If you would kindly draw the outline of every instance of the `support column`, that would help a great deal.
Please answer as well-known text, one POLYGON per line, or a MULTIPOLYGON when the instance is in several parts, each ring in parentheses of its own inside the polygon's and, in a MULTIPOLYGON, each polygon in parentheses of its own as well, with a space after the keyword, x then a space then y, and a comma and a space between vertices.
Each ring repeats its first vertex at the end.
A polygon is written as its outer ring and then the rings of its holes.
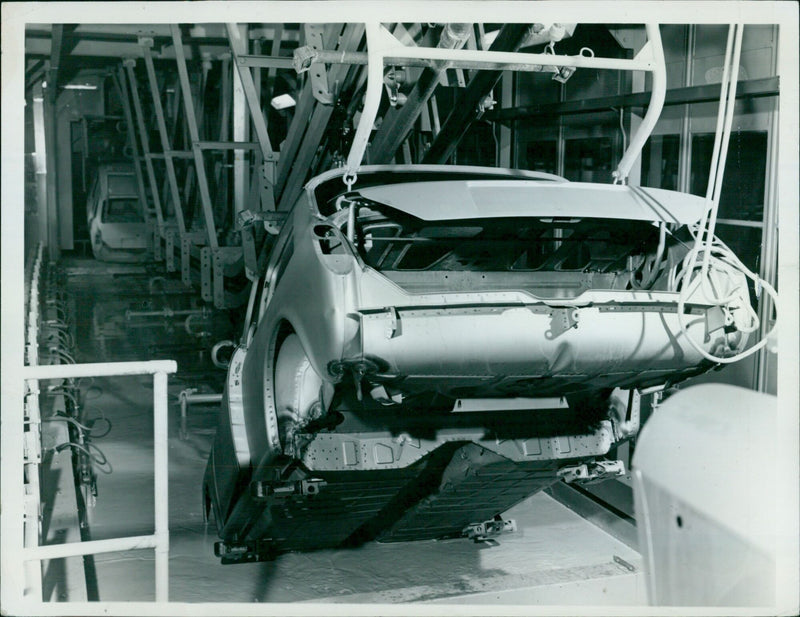
MULTIPOLYGON (((239 70, 233 76, 233 141, 247 141, 249 136, 249 130, 247 103, 239 70)), ((245 150, 236 148, 233 152, 234 196, 234 206, 233 210, 234 224, 239 213, 246 209, 245 200, 248 184, 248 170, 245 158, 245 150)), ((235 57, 247 54, 248 32, 248 25, 237 25, 238 36, 230 38, 230 43, 235 57)), ((253 113, 261 113, 259 90, 254 83, 254 97, 259 102, 257 112, 254 108, 253 113)))
POLYGON ((132 117, 128 89, 125 83, 124 70, 121 66, 113 76, 114 82, 122 103, 124 117, 126 124, 128 138, 131 144, 134 167, 143 219, 148 220, 148 203, 146 197, 146 193, 143 176, 141 168, 141 159, 140 152, 132 117))
MULTIPOLYGON (((250 117, 261 151, 264 167, 263 173, 268 187, 267 193, 272 203, 264 204, 270 209, 274 208, 275 163, 277 159, 271 145, 267 130, 267 126, 250 69, 241 63, 240 50, 247 50, 245 33, 235 24, 229 22, 226 27, 237 75, 250 111, 250 117)), ((236 102, 234 102, 234 123, 236 116, 236 102)))
MULTIPOLYGON (((691 151, 691 122, 690 118, 691 106, 687 104, 683 106, 683 112, 681 120, 679 151, 678 183, 677 190, 686 193, 690 193, 691 151)), ((687 26, 686 58, 684 73, 684 86, 688 87, 692 85, 696 28, 694 24, 687 26)))
POLYGON ((158 223, 159 236, 163 236, 165 219, 161 204, 159 188, 157 183, 153 166, 148 135, 143 116, 136 78, 133 70, 135 66, 135 59, 127 59, 122 63, 126 70, 138 128, 141 142, 144 160, 158 223))
POLYGON ((179 189, 173 161, 171 154, 172 149, 169 140, 164 113, 150 49, 153 43, 152 39, 143 38, 138 42, 142 48, 152 97, 159 131, 168 180, 175 212, 175 216, 179 232, 182 237, 186 232, 179 189))
POLYGON ((194 108, 179 26, 172 24, 171 29, 184 105, 184 109, 191 142, 199 189, 206 227, 208 243, 211 248, 217 250, 218 244, 209 189, 194 108))
POLYGON ((37 190, 37 211, 38 235, 39 241, 43 244, 47 244, 48 234, 47 201, 47 165, 44 112, 44 95, 41 82, 35 86, 33 93, 34 146, 35 156, 34 156, 37 190))
MULTIPOLYGON (((499 167, 506 168, 510 168, 514 166, 513 143, 513 138, 512 129, 500 123, 499 150, 497 160, 499 167)), ((505 71, 501 80, 501 104, 502 108, 509 108, 513 106, 514 88, 514 81, 516 73, 509 71, 505 71)), ((512 123, 512 127, 516 125, 512 123)))

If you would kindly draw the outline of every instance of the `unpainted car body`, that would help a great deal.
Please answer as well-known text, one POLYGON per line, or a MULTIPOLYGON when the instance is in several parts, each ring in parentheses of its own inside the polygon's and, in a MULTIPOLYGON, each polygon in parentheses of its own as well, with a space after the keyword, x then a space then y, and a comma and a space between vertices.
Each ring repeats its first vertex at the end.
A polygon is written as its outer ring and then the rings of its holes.
MULTIPOLYGON (((218 431, 205 476, 204 493, 223 542, 217 550, 224 561, 363 541, 427 539, 460 534, 467 526, 491 519, 518 501, 564 477, 585 479, 586 463, 602 477, 608 451, 638 431, 638 390, 682 380, 712 368, 685 338, 717 353, 736 353, 748 339, 735 326, 746 317, 735 312, 726 328, 711 325, 701 297, 690 296, 686 328, 678 322, 675 277, 690 242, 686 227, 699 220, 706 204, 699 198, 663 190, 569 182, 548 174, 484 168, 425 166, 365 166, 349 192, 338 169, 311 180, 274 243, 265 276, 254 285, 244 337, 231 362, 218 431)), ((744 279, 731 276, 722 283, 750 304, 744 279)))
POLYGON ((120 162, 103 164, 98 167, 87 198, 87 221, 93 255, 97 260, 120 262, 140 261, 144 259, 147 246, 147 228, 144 213, 137 188, 133 165, 129 163, 120 162))

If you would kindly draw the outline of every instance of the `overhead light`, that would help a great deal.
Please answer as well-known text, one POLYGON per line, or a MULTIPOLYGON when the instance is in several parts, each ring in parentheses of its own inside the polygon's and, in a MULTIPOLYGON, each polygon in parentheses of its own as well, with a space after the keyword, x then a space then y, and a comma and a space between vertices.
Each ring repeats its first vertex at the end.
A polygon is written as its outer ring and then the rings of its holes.
POLYGON ((274 109, 279 110, 285 109, 290 107, 295 106, 296 102, 291 95, 287 94, 281 94, 271 99, 271 104, 274 109))
POLYGON ((86 90, 93 91, 98 89, 97 85, 91 84, 77 84, 71 83, 66 85, 62 87, 66 90, 86 90))

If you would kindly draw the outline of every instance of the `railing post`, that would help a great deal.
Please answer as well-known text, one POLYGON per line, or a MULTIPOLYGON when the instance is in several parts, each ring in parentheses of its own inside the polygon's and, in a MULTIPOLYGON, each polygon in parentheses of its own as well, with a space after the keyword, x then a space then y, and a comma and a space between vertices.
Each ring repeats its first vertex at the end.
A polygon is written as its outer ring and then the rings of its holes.
POLYGON ((168 401, 167 374, 163 371, 157 371, 153 377, 154 417, 154 457, 155 529, 156 544, 155 549, 155 598, 157 602, 168 602, 169 580, 168 560, 169 556, 169 516, 168 493, 168 401))

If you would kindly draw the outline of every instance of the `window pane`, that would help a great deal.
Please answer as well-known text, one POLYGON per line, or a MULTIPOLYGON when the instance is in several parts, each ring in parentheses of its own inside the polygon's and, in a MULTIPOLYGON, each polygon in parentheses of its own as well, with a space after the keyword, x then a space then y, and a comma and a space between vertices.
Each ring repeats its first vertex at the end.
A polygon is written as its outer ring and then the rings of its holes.
POLYGON ((665 135, 653 136, 647 141, 642 150, 641 186, 671 190, 677 190, 678 185, 679 148, 680 139, 678 134, 673 135, 665 135))
POLYGON ((556 174, 557 168, 557 146, 555 140, 545 140, 543 141, 532 141, 524 144, 524 148, 520 148, 523 160, 519 162, 520 167, 524 169, 556 174))
POLYGON ((608 183, 612 181, 611 171, 612 167, 612 144, 608 137, 603 138, 571 139, 565 141, 565 177, 569 180, 574 181, 608 183))
POLYGON ((758 228, 745 227, 720 223, 716 227, 715 233, 736 255, 752 272, 759 273, 762 239, 762 230, 758 228))
POLYGON ((138 209, 139 206, 137 198, 111 198, 107 200, 105 213, 102 220, 109 223, 139 223, 144 221, 138 209))
MULTIPOLYGON (((761 221, 763 217, 763 206, 765 187, 767 151, 767 133, 763 131, 743 131, 731 134, 720 200, 719 217, 723 218, 753 221, 761 221)), ((715 134, 697 134, 692 137, 691 193, 702 196, 706 193, 715 134)))

